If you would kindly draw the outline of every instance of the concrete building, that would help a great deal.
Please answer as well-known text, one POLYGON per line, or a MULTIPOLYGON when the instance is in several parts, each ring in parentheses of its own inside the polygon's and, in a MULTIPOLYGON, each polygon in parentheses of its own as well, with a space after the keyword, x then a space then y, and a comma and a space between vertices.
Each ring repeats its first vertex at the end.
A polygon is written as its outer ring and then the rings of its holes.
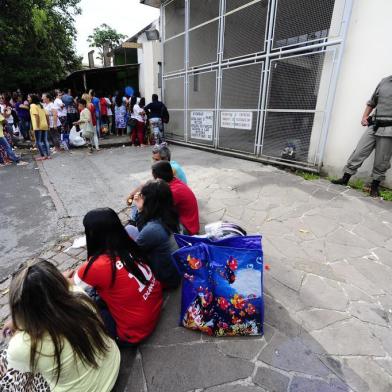
POLYGON ((160 29, 159 20, 156 20, 139 33, 137 37, 137 42, 140 46, 137 50, 137 56, 139 67, 139 89, 142 96, 146 97, 147 104, 151 99, 152 94, 158 94, 161 98, 161 92, 162 74, 161 70, 162 64, 162 57, 159 31, 160 29))
MULTIPOLYGON (((388 51, 392 29, 390 19, 392 4, 390 0, 170 0, 140 0, 144 4, 161 8, 161 37, 163 52, 163 79, 162 94, 171 116, 166 132, 168 137, 179 142, 227 151, 232 154, 325 172, 331 175, 338 175, 363 132, 360 122, 365 105, 380 80, 392 73, 392 53, 388 51)), ((372 156, 358 174, 367 177, 371 168, 372 156)), ((392 187, 392 172, 388 172, 386 184, 392 187)))
POLYGON ((160 28, 158 19, 147 26, 114 49, 112 53, 115 65, 134 63, 138 65, 138 80, 137 84, 132 85, 135 91, 139 91, 142 96, 146 97, 146 101, 149 102, 153 93, 161 95, 161 64, 162 60, 160 39, 159 30, 160 28))

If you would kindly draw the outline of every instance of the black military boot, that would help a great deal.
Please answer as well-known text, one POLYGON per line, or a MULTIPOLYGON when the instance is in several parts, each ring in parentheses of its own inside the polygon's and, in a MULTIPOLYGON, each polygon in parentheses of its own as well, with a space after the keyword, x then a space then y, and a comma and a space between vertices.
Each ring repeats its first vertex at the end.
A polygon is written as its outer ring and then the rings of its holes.
POLYGON ((380 197, 380 193, 379 189, 380 181, 373 180, 371 184, 370 192, 370 196, 373 197, 380 197))
POLYGON ((335 180, 331 180, 331 183, 339 185, 343 185, 347 186, 349 181, 351 177, 351 175, 347 173, 344 173, 342 178, 335 180))

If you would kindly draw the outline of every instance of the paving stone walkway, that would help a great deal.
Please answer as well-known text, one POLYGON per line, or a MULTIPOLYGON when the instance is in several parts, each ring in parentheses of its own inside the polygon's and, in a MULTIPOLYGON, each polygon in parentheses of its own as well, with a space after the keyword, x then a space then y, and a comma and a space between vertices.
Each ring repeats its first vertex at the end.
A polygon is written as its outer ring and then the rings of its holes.
MULTIPOLYGON (((165 305, 158 328, 148 341, 136 349, 123 350, 121 372, 115 391, 142 392, 264 392, 350 392, 391 392, 392 386, 392 203, 371 199, 354 190, 332 185, 325 180, 306 181, 299 177, 272 167, 175 146, 175 159, 183 164, 193 189, 199 200, 202 223, 223 219, 239 223, 251 233, 262 233, 265 261, 271 269, 264 271, 265 333, 263 337, 249 338, 215 338, 190 331, 178 326, 180 291, 166 293, 165 305)), ((72 242, 65 242, 41 255, 50 259, 62 269, 74 267, 86 259, 85 249, 65 251, 72 242)), ((0 283, 0 321, 8 315, 7 299, 8 280, 0 283)), ((120 217, 126 219, 126 210, 120 217)))

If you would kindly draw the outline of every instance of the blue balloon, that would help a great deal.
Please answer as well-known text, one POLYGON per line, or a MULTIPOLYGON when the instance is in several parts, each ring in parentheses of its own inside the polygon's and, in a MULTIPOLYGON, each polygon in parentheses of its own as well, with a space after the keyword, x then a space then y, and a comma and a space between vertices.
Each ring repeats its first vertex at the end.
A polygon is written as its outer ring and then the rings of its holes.
POLYGON ((127 86, 126 88, 125 86, 125 95, 130 97, 133 96, 134 92, 134 90, 131 86, 127 86))

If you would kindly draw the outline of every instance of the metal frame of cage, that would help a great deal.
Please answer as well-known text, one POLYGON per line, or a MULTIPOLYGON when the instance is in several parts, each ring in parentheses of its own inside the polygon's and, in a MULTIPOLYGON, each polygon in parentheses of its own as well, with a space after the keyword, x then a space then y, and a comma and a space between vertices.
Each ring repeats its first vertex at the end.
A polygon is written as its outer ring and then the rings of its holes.
POLYGON ((275 19, 279 0, 268 0, 268 7, 266 21, 264 50, 232 58, 224 59, 225 17, 247 7, 262 1, 263 0, 251 0, 246 4, 226 12, 226 0, 215 0, 220 2, 219 16, 193 27, 189 30, 190 22, 190 2, 199 0, 184 0, 185 11, 184 20, 184 31, 166 40, 165 23, 165 7, 177 0, 171 0, 161 3, 162 49, 163 51, 165 43, 180 36, 184 36, 184 69, 165 72, 165 61, 162 65, 162 97, 165 97, 166 80, 180 77, 184 77, 184 109, 173 109, 169 107, 169 111, 184 111, 183 138, 174 137, 170 138, 170 131, 167 140, 182 141, 188 144, 216 150, 221 150, 255 158, 261 161, 275 162, 295 167, 305 167, 318 170, 321 168, 327 137, 334 97, 352 8, 354 0, 336 0, 344 2, 340 23, 340 36, 307 41, 299 44, 274 48, 275 19), (316 52, 324 52, 333 51, 334 55, 333 63, 328 89, 321 130, 316 153, 312 161, 302 162, 286 160, 279 157, 264 155, 263 150, 265 131, 266 116, 268 112, 281 112, 316 113, 316 110, 289 110, 267 109, 267 100, 271 66, 276 60, 308 55, 316 52), (222 84, 222 76, 225 69, 259 63, 262 62, 262 73, 260 81, 260 91, 257 109, 248 109, 257 112, 257 116, 254 149, 252 153, 232 148, 220 148, 220 120, 222 84), (213 141, 212 145, 189 139, 190 130, 188 126, 189 114, 192 109, 189 105, 189 77, 197 73, 204 73, 216 70, 216 86, 215 109, 209 109, 214 112, 213 141), (189 67, 189 32, 208 24, 213 21, 218 21, 218 32, 217 61, 205 64, 189 67))

